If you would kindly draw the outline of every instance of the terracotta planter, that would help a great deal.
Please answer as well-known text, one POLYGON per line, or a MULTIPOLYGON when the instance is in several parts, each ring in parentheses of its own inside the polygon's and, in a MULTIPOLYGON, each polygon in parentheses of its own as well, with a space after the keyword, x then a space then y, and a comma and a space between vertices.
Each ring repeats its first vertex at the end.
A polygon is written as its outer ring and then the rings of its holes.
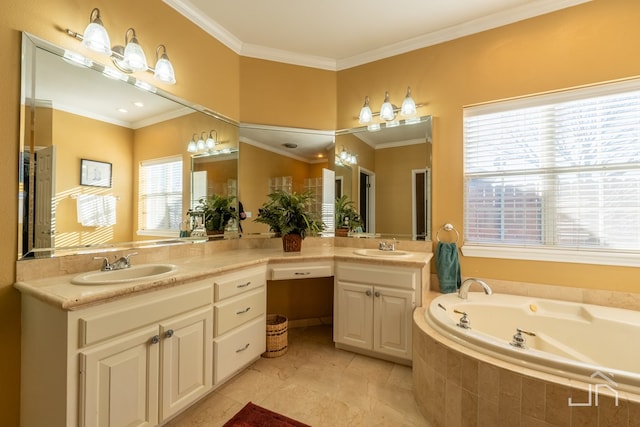
POLYGON ((299 234, 288 234, 283 236, 282 235, 283 248, 284 252, 301 252, 302 238, 299 234))
POLYGON ((336 228, 335 231, 335 236, 342 237, 347 237, 349 232, 349 229, 347 228, 336 228))

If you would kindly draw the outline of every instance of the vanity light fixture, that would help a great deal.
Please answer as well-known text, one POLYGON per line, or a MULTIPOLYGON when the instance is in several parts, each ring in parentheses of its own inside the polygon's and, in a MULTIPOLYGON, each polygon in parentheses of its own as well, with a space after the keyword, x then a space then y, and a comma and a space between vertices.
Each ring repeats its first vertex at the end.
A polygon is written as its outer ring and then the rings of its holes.
POLYGON ((357 156, 354 154, 348 151, 343 147, 340 153, 337 157, 338 157, 339 164, 340 163, 344 165, 353 165, 357 164, 357 156))
MULTIPOLYGON (((388 91, 385 91, 384 99, 379 112, 372 112, 369 105, 369 97, 365 96, 365 101, 359 115, 359 122, 362 124, 368 124, 372 123, 374 116, 378 116, 387 123, 393 122, 396 118, 397 113, 405 117, 409 117, 416 114, 417 107, 422 105, 417 105, 411 96, 411 90, 408 86, 406 96, 400 108, 391 103, 388 91)), ((379 130, 379 123, 378 126, 369 125, 368 128, 372 131, 379 130)))
POLYGON ((153 73, 155 79, 168 84, 176 84, 174 69, 168 57, 166 47, 163 43, 156 48, 156 64, 155 69, 149 66, 144 51, 139 43, 134 28, 128 28, 125 34, 125 46, 111 46, 108 34, 102 22, 99 8, 93 8, 90 17, 90 22, 83 35, 69 29, 65 29, 68 35, 81 41, 83 46, 93 51, 109 55, 117 68, 121 71, 128 74, 139 71, 145 71, 153 73))
POLYGON ((207 131, 202 131, 198 139, 196 140, 197 133, 193 134, 191 139, 187 145, 187 151, 190 153, 197 153, 205 151, 210 152, 213 150, 218 143, 217 140, 217 132, 214 128, 208 132, 208 136, 207 136, 207 131))

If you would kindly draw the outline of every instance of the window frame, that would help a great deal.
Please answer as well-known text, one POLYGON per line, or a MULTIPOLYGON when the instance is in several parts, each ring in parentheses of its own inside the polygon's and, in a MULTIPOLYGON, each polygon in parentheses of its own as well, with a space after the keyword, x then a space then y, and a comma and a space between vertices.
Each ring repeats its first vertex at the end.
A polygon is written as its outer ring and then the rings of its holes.
POLYGON ((144 160, 139 163, 138 168, 138 189, 137 206, 138 210, 137 221, 137 235, 144 236, 171 237, 179 237, 180 233, 180 222, 177 229, 165 228, 145 228, 145 210, 144 205, 147 195, 142 189, 143 169, 145 166, 149 166, 163 164, 180 164, 180 190, 175 192, 164 191, 165 196, 172 195, 180 197, 180 217, 182 217, 184 178, 184 164, 183 157, 178 154, 173 156, 144 160))

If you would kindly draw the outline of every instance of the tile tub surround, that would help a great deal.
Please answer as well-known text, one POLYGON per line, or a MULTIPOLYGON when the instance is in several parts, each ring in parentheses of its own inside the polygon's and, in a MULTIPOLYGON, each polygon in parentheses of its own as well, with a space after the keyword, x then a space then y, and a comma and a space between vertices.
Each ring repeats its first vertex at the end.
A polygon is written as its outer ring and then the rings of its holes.
POLYGON ((601 390, 598 406, 568 406, 568 398, 575 402, 588 402, 588 384, 516 366, 476 352, 446 338, 428 326, 424 317, 428 304, 414 311, 413 334, 413 370, 414 396, 421 411, 434 426, 613 426, 640 426, 640 396, 619 392, 619 401, 617 407, 611 393, 601 390))

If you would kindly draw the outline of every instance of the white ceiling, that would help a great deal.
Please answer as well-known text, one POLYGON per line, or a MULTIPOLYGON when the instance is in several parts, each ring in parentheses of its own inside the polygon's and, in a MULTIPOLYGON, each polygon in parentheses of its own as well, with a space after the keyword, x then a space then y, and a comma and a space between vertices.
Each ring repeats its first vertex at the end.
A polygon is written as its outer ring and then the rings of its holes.
POLYGON ((240 55, 332 70, 344 69, 504 25, 590 1, 586 0, 403 0, 392 2, 388 0, 322 0, 318 1, 286 0, 257 1, 253 0, 163 0, 163 1, 240 55))

